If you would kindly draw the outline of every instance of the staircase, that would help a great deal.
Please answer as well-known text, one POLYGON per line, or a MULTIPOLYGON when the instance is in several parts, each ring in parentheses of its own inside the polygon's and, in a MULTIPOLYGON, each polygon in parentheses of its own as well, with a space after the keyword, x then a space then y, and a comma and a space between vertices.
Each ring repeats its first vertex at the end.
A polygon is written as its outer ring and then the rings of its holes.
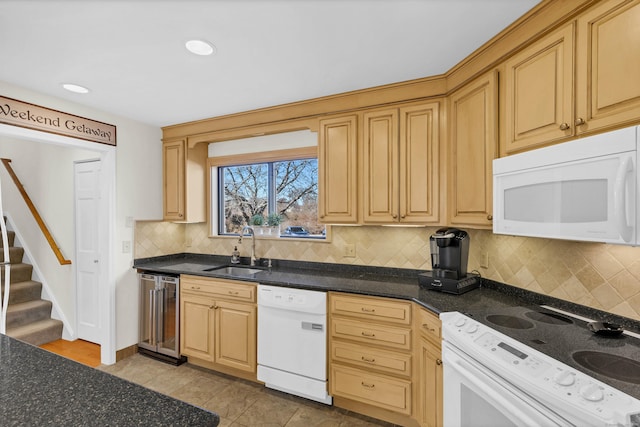
MULTIPOLYGON (((38 346, 56 340, 61 339, 63 326, 63 322, 51 318, 52 302, 41 299, 42 283, 31 280, 32 276, 33 266, 22 262, 24 252, 23 248, 14 247, 15 233, 8 230, 8 239, 11 265, 9 303, 6 319, 6 335, 38 346)), ((2 280, 4 280, 4 266, 0 271, 2 280)), ((4 261, 3 251, 0 249, 0 260, 4 261)), ((2 248, 2 242, 0 238, 0 248, 2 248)), ((4 292, 4 283, 1 288, 4 292)))

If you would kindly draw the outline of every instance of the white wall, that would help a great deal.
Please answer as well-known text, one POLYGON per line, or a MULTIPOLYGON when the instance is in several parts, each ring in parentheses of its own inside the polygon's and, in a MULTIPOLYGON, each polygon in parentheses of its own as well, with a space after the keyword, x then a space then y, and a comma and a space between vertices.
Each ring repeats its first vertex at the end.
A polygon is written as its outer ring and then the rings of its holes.
MULTIPOLYGON (((64 100, 33 92, 4 82, 0 82, 0 95, 58 110, 95 120, 115 125, 117 129, 116 168, 114 201, 115 205, 115 223, 111 225, 114 233, 111 251, 112 267, 111 276, 114 280, 115 296, 116 332, 110 336, 115 336, 115 349, 121 349, 137 343, 138 297, 135 271, 131 268, 133 259, 133 253, 122 253, 122 241, 133 241, 133 229, 126 226, 127 216, 136 219, 162 219, 162 170, 161 129, 64 100)), ((49 216, 55 217, 68 215, 55 205, 58 189, 50 184, 42 175, 41 171, 35 168, 32 186, 40 186, 39 190, 31 187, 29 191, 42 195, 46 207, 42 214, 49 221, 49 216)), ((65 247, 69 240, 73 241, 73 231, 62 237, 65 247)), ((55 153, 49 159, 54 161, 60 147, 52 146, 55 153)), ((11 153, 15 156, 30 157, 31 153, 11 153)), ((69 318, 75 319, 75 313, 65 314, 69 318)), ((75 280, 65 285, 71 288, 75 280)), ((51 272, 43 271, 47 277, 51 272)), ((49 248, 37 250, 46 252, 49 248)), ((58 231, 53 231, 58 239, 58 231)), ((41 203, 36 199, 36 206, 41 203)))

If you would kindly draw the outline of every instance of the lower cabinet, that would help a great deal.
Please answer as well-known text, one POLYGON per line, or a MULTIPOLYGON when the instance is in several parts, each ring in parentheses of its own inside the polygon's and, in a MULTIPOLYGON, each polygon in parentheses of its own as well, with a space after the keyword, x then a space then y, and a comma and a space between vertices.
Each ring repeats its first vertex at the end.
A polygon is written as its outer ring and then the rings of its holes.
POLYGON ((415 425, 414 414, 414 392, 415 386, 412 382, 413 364, 411 315, 412 311, 412 302, 386 298, 362 296, 339 293, 329 293, 330 335, 330 372, 329 385, 330 393, 334 398, 334 405, 403 426, 415 425))
POLYGON ((421 427, 439 427, 443 425, 443 369, 441 357, 441 344, 440 321, 436 315, 423 308, 416 307, 414 333, 416 337, 416 349, 415 353, 416 365, 414 380, 416 387, 416 406, 417 410, 415 416, 421 427))
POLYGON ((180 307, 181 329, 180 347, 182 355, 212 364, 214 369, 226 368, 256 375, 257 311, 255 303, 255 285, 251 283, 217 279, 210 279, 194 276, 182 276, 181 283, 180 307))

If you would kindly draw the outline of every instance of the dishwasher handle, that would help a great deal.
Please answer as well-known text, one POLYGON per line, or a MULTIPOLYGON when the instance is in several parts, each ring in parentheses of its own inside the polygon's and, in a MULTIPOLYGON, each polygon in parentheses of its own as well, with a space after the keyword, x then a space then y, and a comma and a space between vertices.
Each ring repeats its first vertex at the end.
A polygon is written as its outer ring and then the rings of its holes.
POLYGON ((324 330, 324 325, 321 323, 317 323, 302 321, 301 324, 301 328, 304 330, 316 331, 321 332, 324 330))

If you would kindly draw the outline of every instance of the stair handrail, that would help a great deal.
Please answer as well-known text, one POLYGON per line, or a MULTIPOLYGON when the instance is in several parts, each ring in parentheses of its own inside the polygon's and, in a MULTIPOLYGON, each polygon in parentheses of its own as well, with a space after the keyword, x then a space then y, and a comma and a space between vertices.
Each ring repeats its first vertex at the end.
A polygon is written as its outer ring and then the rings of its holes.
POLYGON ((2 162, 10 175, 26 203, 33 216, 58 260, 61 265, 66 265, 71 264, 71 260, 65 259, 54 239, 27 193, 24 187, 18 178, 10 164, 11 160, 12 159, 2 158, 2 162))
MULTIPOLYGON (((2 238, 3 250, 3 254, 4 256, 2 264, 4 268, 4 287, 2 291, 2 300, 0 303, 0 334, 6 334, 6 318, 9 299, 10 287, 10 276, 11 266, 8 241, 8 236, 2 203, 1 182, 0 183, 0 230, 2 238)), ((1 290, 2 279, 0 274, 0 288, 1 290)))

